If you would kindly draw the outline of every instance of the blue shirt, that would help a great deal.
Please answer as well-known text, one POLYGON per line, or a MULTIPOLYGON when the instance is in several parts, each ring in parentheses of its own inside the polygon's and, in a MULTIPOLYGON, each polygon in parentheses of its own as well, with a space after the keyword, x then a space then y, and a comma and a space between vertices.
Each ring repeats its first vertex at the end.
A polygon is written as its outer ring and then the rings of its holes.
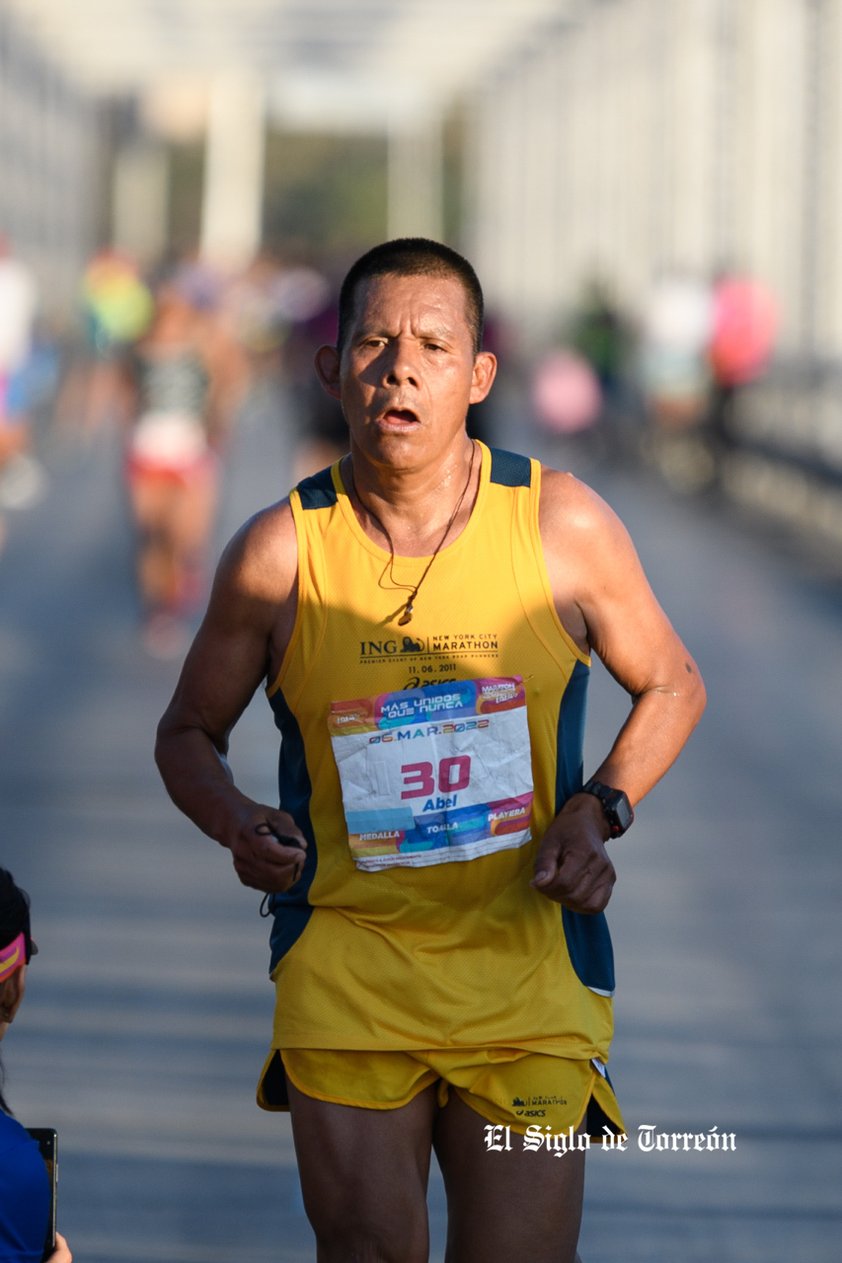
POLYGON ((43 1254, 49 1216, 50 1190, 47 1169, 37 1144, 14 1118, 0 1112, 0 1263, 40 1263, 43 1254))

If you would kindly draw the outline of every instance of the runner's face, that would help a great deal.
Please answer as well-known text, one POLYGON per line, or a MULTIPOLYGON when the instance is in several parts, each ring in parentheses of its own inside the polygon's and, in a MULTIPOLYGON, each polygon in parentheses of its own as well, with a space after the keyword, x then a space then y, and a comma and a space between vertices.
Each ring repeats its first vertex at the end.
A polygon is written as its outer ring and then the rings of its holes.
POLYGON ((494 357, 481 353, 475 356, 464 288, 455 277, 387 276, 362 282, 357 293, 354 316, 338 367, 338 389, 354 446, 376 461, 404 469, 443 453, 463 435, 468 405, 486 397, 494 375, 494 357))

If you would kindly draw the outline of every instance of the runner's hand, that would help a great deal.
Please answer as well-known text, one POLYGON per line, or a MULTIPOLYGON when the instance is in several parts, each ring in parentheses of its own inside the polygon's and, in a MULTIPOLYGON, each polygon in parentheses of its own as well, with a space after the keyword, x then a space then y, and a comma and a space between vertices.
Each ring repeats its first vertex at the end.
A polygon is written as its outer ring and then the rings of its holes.
POLYGON ((289 889, 300 878, 304 865, 307 842, 288 814, 272 808, 258 808, 255 814, 242 824, 233 841, 229 845, 235 870, 242 884, 251 888, 270 893, 281 893, 289 889))
POLYGON ((563 810, 550 825, 538 849, 532 886, 542 894, 576 912, 590 914, 603 911, 609 901, 616 878, 614 867, 606 851, 603 839, 604 820, 600 803, 589 796, 581 796, 571 808, 563 810))

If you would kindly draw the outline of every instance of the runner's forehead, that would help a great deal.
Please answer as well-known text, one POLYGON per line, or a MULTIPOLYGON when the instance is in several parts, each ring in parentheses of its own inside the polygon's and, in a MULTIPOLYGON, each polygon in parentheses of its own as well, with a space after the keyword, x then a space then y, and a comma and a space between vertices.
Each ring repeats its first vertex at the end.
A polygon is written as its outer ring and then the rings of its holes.
POLYGON ((354 333, 396 333, 406 320, 410 321, 414 332, 452 337, 471 336, 467 297, 464 287, 458 278, 448 274, 440 276, 420 275, 404 276, 388 274, 367 279, 361 282, 356 291, 352 329, 354 333))

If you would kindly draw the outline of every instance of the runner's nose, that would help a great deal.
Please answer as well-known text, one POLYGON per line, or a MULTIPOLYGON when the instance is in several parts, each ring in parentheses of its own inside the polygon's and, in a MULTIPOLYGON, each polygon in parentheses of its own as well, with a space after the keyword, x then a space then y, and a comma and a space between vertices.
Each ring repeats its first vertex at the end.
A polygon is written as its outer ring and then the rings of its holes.
POLYGON ((396 340, 384 351, 383 374, 383 380, 385 385, 398 385, 406 383, 417 385, 419 380, 417 364, 411 346, 401 340, 396 340))

